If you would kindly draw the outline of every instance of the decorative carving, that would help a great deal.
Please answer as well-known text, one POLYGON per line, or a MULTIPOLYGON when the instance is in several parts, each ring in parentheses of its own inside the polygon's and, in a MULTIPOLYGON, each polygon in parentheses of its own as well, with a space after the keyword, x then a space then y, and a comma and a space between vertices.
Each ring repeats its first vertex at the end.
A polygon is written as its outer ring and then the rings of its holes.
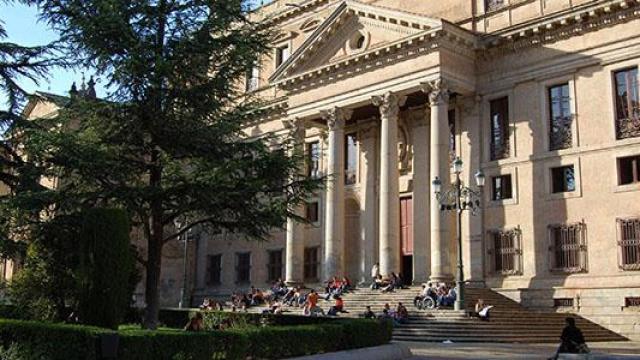
POLYGON ((352 110, 341 108, 335 107, 328 110, 321 111, 321 114, 324 120, 326 120, 330 131, 338 130, 344 128, 345 122, 350 118, 352 114, 352 110))
POLYGON ((429 102, 430 106, 434 106, 438 105, 447 104, 449 100, 450 96, 450 92, 448 88, 447 83, 442 79, 440 78, 421 84, 423 92, 427 93, 429 98, 429 102))
POLYGON ((285 127, 292 135, 299 139, 300 138, 304 138, 305 133, 305 129, 306 129, 304 120, 303 120, 299 118, 293 118, 295 119, 283 120, 283 123, 285 127))
POLYGON ((400 110, 400 106, 402 106, 406 100, 406 96, 399 96, 391 92, 388 92, 381 96, 373 96, 372 101, 375 106, 379 107, 381 117, 386 118, 397 118, 400 110))

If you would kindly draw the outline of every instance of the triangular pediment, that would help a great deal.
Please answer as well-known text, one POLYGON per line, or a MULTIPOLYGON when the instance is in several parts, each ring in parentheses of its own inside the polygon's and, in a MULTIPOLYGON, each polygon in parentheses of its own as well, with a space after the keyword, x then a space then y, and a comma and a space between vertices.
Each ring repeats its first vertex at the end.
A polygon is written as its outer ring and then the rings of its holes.
POLYGON ((305 41, 276 71, 270 78, 270 82, 278 82, 299 74, 370 52, 374 52, 394 42, 442 27, 441 20, 372 5, 365 4, 355 1, 347 0, 338 4, 334 11, 311 34, 305 41))

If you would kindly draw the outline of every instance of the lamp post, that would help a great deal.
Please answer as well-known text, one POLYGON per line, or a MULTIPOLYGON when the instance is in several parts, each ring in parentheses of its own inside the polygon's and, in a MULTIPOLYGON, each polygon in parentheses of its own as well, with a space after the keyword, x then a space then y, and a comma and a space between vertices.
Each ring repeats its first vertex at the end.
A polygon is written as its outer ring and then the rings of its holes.
MULTIPOLYGON (((441 211, 456 211, 456 238, 458 246, 458 255, 456 285, 456 299, 454 305, 454 310, 464 310, 464 281, 463 266, 461 224, 462 211, 469 210, 474 216, 480 208, 481 204, 481 192, 462 185, 460 177, 463 165, 463 161, 458 157, 452 162, 452 168, 456 178, 453 186, 443 190, 441 181, 437 176, 432 182, 433 189, 441 211)), ((480 169, 475 175, 476 184, 480 190, 484 187, 485 181, 485 176, 480 169)))
MULTIPOLYGON (((186 293, 187 295, 187 277, 188 265, 187 263, 188 249, 189 233, 191 232, 191 228, 187 232, 178 236, 178 243, 182 239, 184 243, 183 254, 183 285, 180 291, 180 298, 178 306, 179 308, 183 308, 184 305, 187 304, 186 293)), ((177 218, 173 221, 177 231, 179 232, 188 225, 186 219, 181 219, 177 218)))

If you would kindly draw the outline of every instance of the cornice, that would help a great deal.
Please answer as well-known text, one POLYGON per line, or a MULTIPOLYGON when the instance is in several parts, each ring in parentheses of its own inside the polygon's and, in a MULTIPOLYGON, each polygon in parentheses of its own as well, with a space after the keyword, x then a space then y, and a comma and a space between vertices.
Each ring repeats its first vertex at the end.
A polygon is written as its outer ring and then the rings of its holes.
POLYGON ((568 12, 564 12, 555 16, 542 18, 535 22, 505 29, 505 30, 486 35, 481 40, 479 54, 481 58, 486 60, 523 49, 540 46, 577 36, 603 28, 640 18, 640 0, 617 0, 596 3, 591 5, 578 8, 568 12))
POLYGON ((259 118, 255 120, 244 123, 245 126, 252 126, 256 125, 279 118, 286 116, 288 108, 288 98, 285 96, 283 96, 278 98, 266 101, 262 104, 261 111, 265 114, 259 118))

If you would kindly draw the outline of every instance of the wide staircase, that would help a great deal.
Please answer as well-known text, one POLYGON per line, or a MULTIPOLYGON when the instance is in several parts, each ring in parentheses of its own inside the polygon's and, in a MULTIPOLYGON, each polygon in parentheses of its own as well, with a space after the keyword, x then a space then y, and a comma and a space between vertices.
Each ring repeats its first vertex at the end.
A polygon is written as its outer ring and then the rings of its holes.
MULTIPOLYGON (((397 341, 443 342, 448 340, 454 342, 511 342, 534 343, 557 342, 565 324, 564 319, 570 314, 550 312, 538 312, 527 309, 518 303, 489 289, 481 288, 467 288, 465 292, 465 302, 467 311, 472 310, 478 298, 484 299, 485 304, 495 306, 490 312, 490 322, 468 317, 466 311, 456 311, 451 309, 419 310, 413 306, 413 299, 420 290, 419 286, 407 289, 397 290, 392 293, 383 293, 365 288, 358 288, 344 296, 345 306, 349 313, 340 316, 357 317, 365 311, 368 304, 376 314, 381 312, 384 304, 388 303, 393 309, 400 301, 406 306, 410 313, 409 323, 394 327, 393 338, 397 341)), ((576 315, 572 315, 576 320, 577 326, 582 330, 587 342, 608 341, 623 341, 627 339, 599 325, 576 315)), ((330 303, 321 300, 320 306, 327 309, 330 303)))

